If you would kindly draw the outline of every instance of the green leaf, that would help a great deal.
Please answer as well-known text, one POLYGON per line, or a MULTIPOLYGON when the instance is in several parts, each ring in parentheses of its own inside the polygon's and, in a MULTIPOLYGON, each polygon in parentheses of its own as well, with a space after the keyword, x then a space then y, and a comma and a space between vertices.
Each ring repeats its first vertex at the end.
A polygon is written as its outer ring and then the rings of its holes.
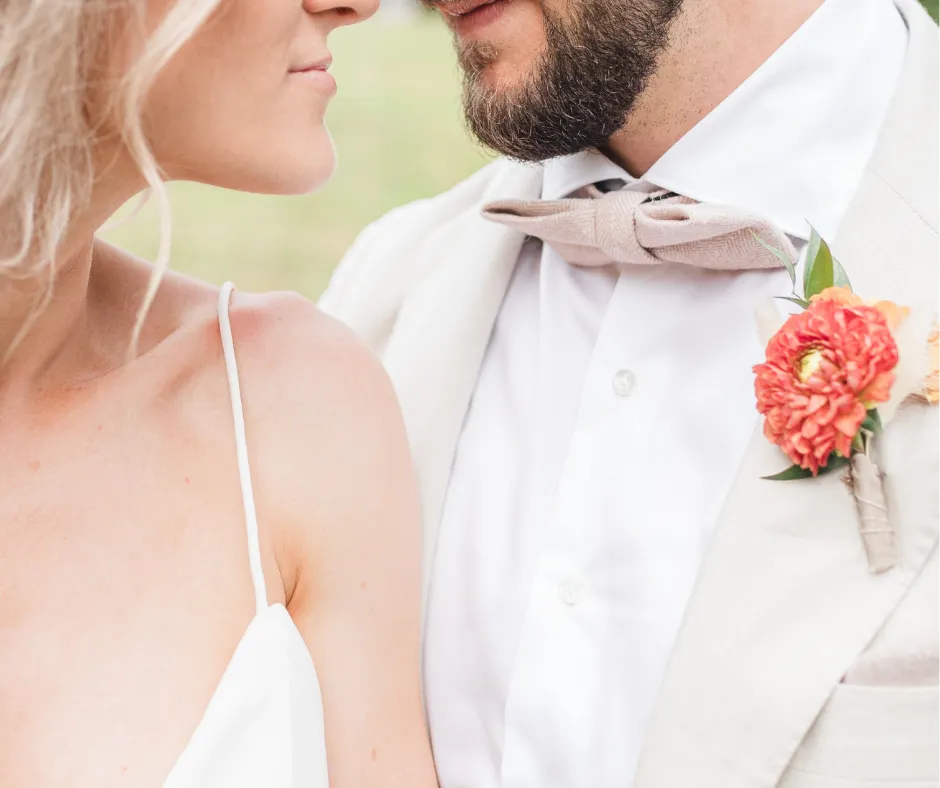
POLYGON ((868 410, 868 414, 861 426, 861 430, 866 430, 875 434, 879 433, 883 428, 883 426, 879 415, 876 409, 868 410))
POLYGON ((833 256, 830 248, 826 242, 811 225, 811 235, 805 258, 803 279, 804 297, 806 301, 828 287, 837 286, 843 286, 852 289, 849 278, 844 268, 833 256))
POLYGON ((852 287, 847 274, 843 267, 836 258, 833 257, 834 281, 834 286, 846 287, 851 291, 852 287))
POLYGON ((785 481, 812 478, 812 472, 795 464, 783 471, 773 475, 762 477, 763 480, 778 481, 785 481))
POLYGON ((809 277, 813 267, 813 264, 818 254, 820 245, 822 240, 818 233, 811 227, 811 234, 804 258, 803 279, 803 289, 806 300, 809 300, 810 294, 807 292, 809 288, 809 277))
MULTIPOLYGON (((787 481, 814 478, 811 471, 794 464, 789 468, 779 473, 769 476, 761 477, 766 480, 777 481, 787 481)), ((849 461, 847 458, 832 454, 826 466, 819 469, 818 475, 821 476, 832 472, 847 465, 849 461)))
POLYGON ((787 254, 781 250, 773 247, 768 244, 755 232, 751 229, 751 233, 761 246, 770 252, 783 263, 791 279, 791 283, 795 288, 796 280, 796 270, 793 262, 787 254))
POLYGON ((804 277, 804 299, 809 300, 827 288, 835 285, 834 265, 832 255, 827 243, 822 238, 815 229, 812 229, 810 241, 805 264, 804 277))
POLYGON ((776 299, 787 301, 795 304, 805 309, 810 306, 809 302, 803 299, 796 296, 777 296, 776 299))
POLYGON ((850 459, 839 454, 833 453, 826 465, 820 469, 819 474, 823 475, 842 468, 848 465, 850 461, 850 459))
POLYGON ((852 444, 852 453, 865 452, 865 442, 863 432, 860 428, 860 430, 853 439, 852 444))

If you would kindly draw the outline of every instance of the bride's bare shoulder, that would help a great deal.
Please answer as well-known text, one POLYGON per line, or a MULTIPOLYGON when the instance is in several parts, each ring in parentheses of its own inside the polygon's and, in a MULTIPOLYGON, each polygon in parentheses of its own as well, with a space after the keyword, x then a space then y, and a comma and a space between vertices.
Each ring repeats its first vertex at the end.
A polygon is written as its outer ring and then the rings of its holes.
POLYGON ((264 509, 294 544, 315 542, 321 555, 332 555, 331 543, 344 555, 350 541, 367 535, 351 533, 350 529, 389 525, 383 513, 414 510, 414 480, 406 436, 394 390, 378 359, 349 329, 300 296, 287 293, 253 295, 236 293, 232 302, 231 315, 250 441, 256 475, 259 512, 264 509))
POLYGON ((379 359, 343 324, 319 310, 313 303, 293 292, 276 292, 259 295, 235 292, 230 305, 230 317, 239 363, 243 370, 246 405, 260 411, 255 416, 279 420, 291 416, 298 428, 309 422, 317 423, 328 414, 330 423, 349 416, 363 416, 358 410, 393 405, 394 395, 379 359), (263 406, 276 406, 278 413, 267 413, 263 406))

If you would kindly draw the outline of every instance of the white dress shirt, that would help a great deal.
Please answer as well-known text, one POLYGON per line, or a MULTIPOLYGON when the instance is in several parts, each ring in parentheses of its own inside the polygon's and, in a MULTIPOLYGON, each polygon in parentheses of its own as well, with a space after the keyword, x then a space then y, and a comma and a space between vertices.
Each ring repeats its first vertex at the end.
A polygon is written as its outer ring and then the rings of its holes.
MULTIPOLYGON (((657 691, 715 521, 757 421, 751 367, 763 357, 753 319, 758 300, 790 291, 786 272, 718 273, 680 265, 592 270, 571 267, 551 249, 531 240, 525 243, 481 370, 455 459, 431 581, 425 650, 425 688, 435 756, 442 788, 623 788, 631 784, 657 691)), ((905 54, 906 28, 891 0, 827 0, 818 12, 725 101, 675 145, 638 181, 596 152, 563 158, 546 164, 542 198, 558 199, 591 182, 610 181, 629 189, 665 188, 697 199, 738 205, 763 213, 799 242, 808 236, 807 219, 827 238, 834 237, 875 144, 905 54)))

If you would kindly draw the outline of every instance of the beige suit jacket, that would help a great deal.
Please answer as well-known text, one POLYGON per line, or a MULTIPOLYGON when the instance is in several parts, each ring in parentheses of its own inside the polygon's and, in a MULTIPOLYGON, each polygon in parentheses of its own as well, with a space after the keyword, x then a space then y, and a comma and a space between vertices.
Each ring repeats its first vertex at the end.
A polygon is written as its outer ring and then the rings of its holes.
MULTIPOLYGON (((869 572, 852 495, 836 475, 806 482, 770 483, 759 477, 780 469, 782 455, 756 432, 718 523, 672 655, 640 761, 636 788, 889 788, 924 788, 938 785, 938 694, 935 686, 911 685, 904 677, 937 671, 938 428, 937 407, 908 405, 881 438, 880 459, 900 549, 897 567, 879 576, 869 572)), ((480 205, 494 199, 539 197, 542 168, 498 160, 445 195, 396 210, 365 231, 341 266, 321 306, 353 327, 382 357, 399 394, 422 487, 425 535, 425 594, 454 453, 483 355, 523 240, 521 234, 480 218, 480 205)), ((833 246, 861 295, 906 304, 936 303, 938 284, 938 29, 914 0, 895 0, 911 30, 906 62, 878 145, 833 246)))

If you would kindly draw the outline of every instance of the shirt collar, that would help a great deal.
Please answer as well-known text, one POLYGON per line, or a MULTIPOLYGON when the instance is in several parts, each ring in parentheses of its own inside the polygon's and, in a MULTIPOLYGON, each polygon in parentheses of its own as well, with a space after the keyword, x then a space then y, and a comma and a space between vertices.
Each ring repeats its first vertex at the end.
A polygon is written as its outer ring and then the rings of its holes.
POLYGON ((621 180, 630 185, 637 180, 599 151, 593 149, 579 153, 550 160, 545 164, 542 191, 542 198, 548 200, 560 199, 587 185, 607 180, 621 180))
POLYGON ((635 179, 596 150, 550 160, 545 166, 542 199, 558 199, 590 183, 617 178, 636 188, 663 188, 699 200, 739 206, 762 214, 795 238, 808 239, 810 223, 826 238, 834 237, 875 146, 880 129, 902 67, 907 41, 906 27, 892 0, 826 0, 817 12, 721 104, 693 128, 659 159, 642 179, 635 179))

